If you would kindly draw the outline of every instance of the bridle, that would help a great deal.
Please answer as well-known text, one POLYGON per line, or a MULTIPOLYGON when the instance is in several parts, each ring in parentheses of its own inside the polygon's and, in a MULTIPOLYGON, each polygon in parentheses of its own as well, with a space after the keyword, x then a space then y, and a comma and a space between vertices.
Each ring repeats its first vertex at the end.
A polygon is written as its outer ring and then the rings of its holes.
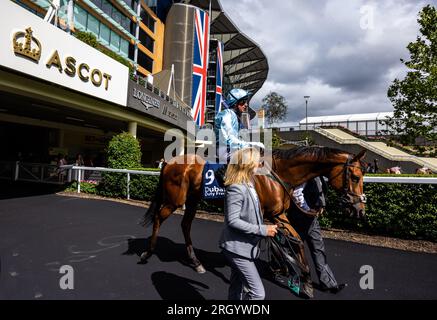
POLYGON ((360 166, 354 165, 352 162, 352 158, 349 154, 346 162, 343 167, 343 170, 335 176, 330 178, 333 179, 343 173, 343 179, 342 194, 340 198, 340 202, 341 202, 343 206, 349 206, 347 205, 355 206, 362 203, 366 203, 367 199, 365 194, 358 194, 350 191, 350 172, 347 168, 359 168, 364 176, 365 171, 365 167, 360 159, 360 166))

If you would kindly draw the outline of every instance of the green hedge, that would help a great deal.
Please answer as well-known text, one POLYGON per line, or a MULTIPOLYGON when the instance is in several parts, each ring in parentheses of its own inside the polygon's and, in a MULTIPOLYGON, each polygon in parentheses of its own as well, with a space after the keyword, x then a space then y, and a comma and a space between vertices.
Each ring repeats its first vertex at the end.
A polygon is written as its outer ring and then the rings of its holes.
POLYGON ((364 191, 367 197, 366 212, 366 219, 360 220, 353 218, 349 218, 340 207, 338 201, 338 196, 334 191, 330 190, 328 194, 326 213, 320 218, 320 222, 323 227, 332 227, 364 232, 374 234, 392 236, 409 239, 424 239, 433 241, 437 241, 437 186, 429 184, 399 184, 377 183, 365 183, 364 187, 364 191))

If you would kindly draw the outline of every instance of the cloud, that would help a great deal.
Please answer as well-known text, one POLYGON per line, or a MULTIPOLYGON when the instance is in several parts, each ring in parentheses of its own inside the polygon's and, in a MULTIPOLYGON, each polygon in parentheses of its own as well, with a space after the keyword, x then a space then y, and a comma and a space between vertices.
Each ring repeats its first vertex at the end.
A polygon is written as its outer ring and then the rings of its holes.
POLYGON ((414 0, 386 0, 374 1, 356 0, 352 1, 336 0, 303 0, 271 0, 267 2, 260 0, 221 0, 222 7, 242 32, 259 44, 268 59, 269 67, 269 75, 264 85, 254 97, 252 103, 255 108, 259 107, 264 96, 273 90, 284 96, 288 104, 287 121, 300 121, 305 115, 304 95, 311 95, 307 112, 312 116, 388 111, 394 110, 387 98, 387 88, 395 78, 402 78, 407 70, 399 60, 410 56, 405 46, 417 37, 419 28, 416 15, 427 2, 414 0))

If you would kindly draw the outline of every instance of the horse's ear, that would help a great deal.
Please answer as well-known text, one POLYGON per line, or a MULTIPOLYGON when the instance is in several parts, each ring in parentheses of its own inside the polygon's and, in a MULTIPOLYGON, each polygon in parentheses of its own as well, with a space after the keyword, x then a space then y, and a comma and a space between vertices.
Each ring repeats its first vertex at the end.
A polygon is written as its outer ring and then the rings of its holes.
POLYGON ((352 161, 354 162, 357 161, 361 160, 365 157, 366 153, 366 150, 364 149, 354 157, 352 161))

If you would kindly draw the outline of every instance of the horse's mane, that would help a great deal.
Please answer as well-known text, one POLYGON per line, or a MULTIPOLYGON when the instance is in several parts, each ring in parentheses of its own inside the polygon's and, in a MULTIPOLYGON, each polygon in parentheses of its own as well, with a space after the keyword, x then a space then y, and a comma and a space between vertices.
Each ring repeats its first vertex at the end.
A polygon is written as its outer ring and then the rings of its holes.
POLYGON ((281 149, 272 149, 272 157, 279 159, 290 159, 301 156, 302 157, 307 157, 311 158, 315 160, 325 160, 329 158, 350 153, 338 149, 320 146, 303 146, 285 150, 281 149))

